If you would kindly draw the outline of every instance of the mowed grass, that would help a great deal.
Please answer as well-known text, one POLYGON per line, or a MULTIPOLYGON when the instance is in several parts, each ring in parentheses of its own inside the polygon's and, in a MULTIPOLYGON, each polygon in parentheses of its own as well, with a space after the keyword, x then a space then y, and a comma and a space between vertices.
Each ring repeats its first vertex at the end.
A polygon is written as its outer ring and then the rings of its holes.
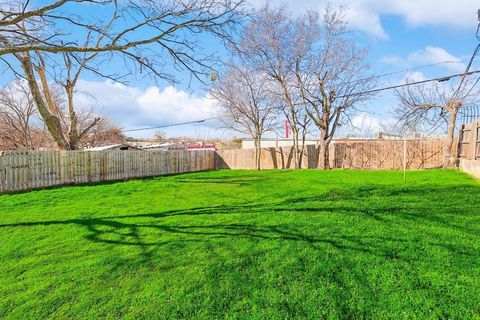
POLYGON ((288 319, 299 318, 322 319, 402 319, 480 319, 480 184, 465 174, 446 170, 409 172, 406 186, 401 172, 311 171, 224 171, 190 174, 93 186, 69 187, 0 196, 0 319, 175 319, 179 318, 220 319, 288 319))

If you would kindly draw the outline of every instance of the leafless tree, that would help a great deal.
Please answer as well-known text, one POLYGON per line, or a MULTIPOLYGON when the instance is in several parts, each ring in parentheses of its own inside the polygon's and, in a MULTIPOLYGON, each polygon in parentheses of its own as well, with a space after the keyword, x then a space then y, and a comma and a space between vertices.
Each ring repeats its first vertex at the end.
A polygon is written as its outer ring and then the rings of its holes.
POLYGON ((80 141, 80 147, 82 148, 97 147, 114 144, 121 144, 126 142, 126 138, 122 132, 122 129, 117 126, 109 121, 108 119, 103 118, 98 121, 97 125, 84 136, 80 141))
POLYGON ((320 132, 319 159, 319 167, 323 169, 329 169, 329 146, 339 126, 346 121, 359 103, 368 99, 370 95, 362 93, 372 88, 373 84, 372 78, 366 75, 369 67, 366 61, 366 51, 358 49, 356 43, 348 37, 348 29, 341 9, 335 10, 328 6, 322 18, 317 12, 309 12, 304 16, 291 23, 296 32, 293 41, 295 45, 294 60, 295 87, 300 91, 300 104, 320 132))
POLYGON ((405 127, 418 129, 421 124, 421 130, 433 132, 439 129, 446 128, 446 137, 443 150, 445 167, 457 166, 457 157, 454 146, 456 125, 459 114, 465 109, 480 103, 480 88, 477 88, 478 80, 474 81, 470 78, 466 78, 461 81, 460 85, 454 83, 438 82, 434 83, 408 86, 397 91, 397 95, 401 104, 395 111, 400 124, 405 127))
POLYGON ((299 103, 299 94, 295 86, 295 78, 292 72, 295 59, 295 28, 291 25, 292 21, 284 8, 271 8, 267 5, 257 13, 249 24, 245 28, 238 49, 243 60, 250 65, 253 70, 266 76, 266 80, 271 82, 271 93, 287 119, 292 133, 294 153, 295 167, 301 168, 305 144, 304 139, 309 121, 299 103))
POLYGON ((367 51, 358 49, 355 43, 349 36, 342 10, 334 10, 329 6, 321 18, 318 12, 310 11, 295 20, 291 18, 284 7, 273 9, 266 5, 257 15, 252 23, 246 27, 239 50, 245 59, 259 72, 267 75, 275 85, 274 95, 283 101, 283 111, 291 126, 294 144, 296 168, 300 168, 305 147, 304 140, 312 123, 320 132, 319 166, 326 169, 329 165, 328 147, 338 127, 347 120, 356 105, 369 97, 361 93, 373 87, 372 79, 366 76, 368 65, 365 59, 367 51))
POLYGON ((87 64, 96 54, 96 53, 83 57, 80 60, 77 56, 78 63, 73 63, 71 54, 63 54, 63 60, 64 66, 61 77, 57 78, 55 82, 48 81, 48 66, 42 52, 34 52, 34 58, 30 53, 26 52, 19 57, 20 62, 36 107, 50 133, 60 149, 65 150, 74 150, 78 149, 80 140, 92 129, 99 123, 100 117, 93 116, 88 112, 83 112, 76 107, 74 97, 75 90, 77 82, 82 72, 87 64))
POLYGON ((268 84, 265 80, 265 77, 253 70, 247 68, 243 65, 238 66, 231 66, 224 77, 221 78, 211 91, 211 95, 217 100, 220 107, 220 119, 227 127, 241 133, 247 134, 254 140, 256 165, 257 170, 260 170, 261 142, 263 134, 269 131, 273 131, 277 125, 277 109, 272 102, 270 94, 267 88, 268 84))
POLYGON ((201 48, 202 44, 198 34, 203 33, 215 36, 224 41, 232 41, 231 30, 244 17, 243 0, 171 0, 167 1, 135 0, 124 1, 108 0, 55 0, 44 6, 35 7, 27 0, 20 0, 0 5, 0 59, 13 71, 26 79, 37 108, 49 131, 60 149, 76 149, 80 139, 98 123, 99 119, 94 119, 83 128, 79 127, 73 98, 76 84, 82 72, 90 72, 98 76, 120 81, 129 73, 137 71, 147 73, 155 78, 173 82, 177 80, 172 71, 185 70, 200 80, 214 68, 218 60, 201 48), (64 65, 61 85, 67 98, 68 114, 68 129, 66 133, 60 112, 52 99, 48 75, 54 73, 51 69, 61 61, 64 65), (103 62, 124 62, 128 72, 121 74, 108 73, 107 63, 98 63, 99 60, 103 62), (105 20, 105 12, 110 13, 110 17, 105 20))
MULTIPOLYGON (((18 80, 4 87, 0 92, 0 149, 5 150, 46 150, 59 149, 58 145, 53 139, 39 115, 36 104, 31 94, 30 89, 24 80, 18 80)), ((73 116, 70 112, 72 104, 67 102, 68 98, 60 86, 49 83, 42 90, 48 102, 49 112, 54 113, 60 124, 60 135, 70 143, 71 119, 75 120, 76 126, 84 133, 75 137, 76 149, 88 146, 96 146, 107 143, 119 143, 125 140, 120 130, 107 119, 94 116, 88 108, 75 108, 73 116), (95 121, 95 126, 90 125, 95 121)))
POLYGON ((94 52, 119 53, 125 58, 134 59, 142 66, 162 76, 167 76, 167 74, 155 71, 170 59, 195 73, 212 62, 211 56, 203 56, 199 47, 198 33, 209 33, 228 41, 232 38, 230 33, 244 15, 244 0, 169 0, 165 1, 137 0, 118 1, 114 0, 49 0, 45 6, 37 6, 28 0, 10 0, 6 2, 0 2, 0 41, 3 45, 0 49, 0 57, 8 54, 38 51, 47 52, 94 52), (86 41, 81 35, 86 35, 91 41, 86 41))
POLYGON ((36 113, 35 104, 26 86, 20 81, 16 81, 3 88, 0 92, 0 148, 4 150, 19 149, 33 149, 38 146, 35 146, 33 137, 37 130, 33 124, 36 113))

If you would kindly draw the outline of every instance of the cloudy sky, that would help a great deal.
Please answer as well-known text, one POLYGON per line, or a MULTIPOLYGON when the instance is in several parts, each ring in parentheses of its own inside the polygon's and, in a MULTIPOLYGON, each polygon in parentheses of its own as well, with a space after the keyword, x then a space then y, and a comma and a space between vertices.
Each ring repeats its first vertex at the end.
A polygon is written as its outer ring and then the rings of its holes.
MULTIPOLYGON (((381 78, 379 86, 397 84, 407 78, 423 78, 444 76, 463 71, 465 67, 465 60, 469 58, 476 44, 475 34, 477 23, 477 14, 480 4, 473 0, 440 1, 436 0, 357 0, 353 1, 337 0, 329 0, 335 6, 346 6, 349 24, 360 44, 369 49, 369 57, 373 74, 383 74, 438 63, 444 63, 437 66, 423 68, 413 71, 399 73, 392 76, 381 78)), ((149 127, 205 119, 215 115, 215 106, 203 88, 192 86, 187 90, 188 85, 181 83, 176 87, 166 84, 160 84, 147 81, 136 81, 128 86, 96 79, 85 79, 79 84, 79 89, 96 97, 95 102, 83 97, 85 103, 95 103, 99 111, 126 129, 149 127)), ((364 105, 353 121, 360 129, 355 132, 361 134, 370 134, 380 129, 381 124, 391 122, 391 109, 397 103, 391 92, 386 92, 364 105)), ((214 121, 207 125, 199 124, 163 129, 169 136, 184 135, 206 138, 227 136, 228 132, 218 127, 214 121)), ((320 0, 296 0, 290 8, 293 14, 300 14, 308 9, 322 10, 328 2, 320 0)), ((152 136, 155 130, 138 132, 130 135, 147 137, 152 136)), ((270 5, 289 4, 291 1, 271 0, 270 5)), ((258 7, 266 2, 254 0, 251 4, 258 7)))

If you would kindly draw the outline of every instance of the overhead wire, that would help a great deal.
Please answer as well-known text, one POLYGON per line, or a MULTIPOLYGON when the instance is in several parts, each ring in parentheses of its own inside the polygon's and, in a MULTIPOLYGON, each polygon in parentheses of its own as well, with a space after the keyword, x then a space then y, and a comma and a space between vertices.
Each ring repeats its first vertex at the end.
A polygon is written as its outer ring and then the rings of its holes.
POLYGON ((166 128, 171 127, 186 125, 192 124, 205 123, 205 122, 217 119, 216 117, 212 117, 212 118, 203 119, 194 121, 184 122, 171 124, 158 126, 149 127, 136 129, 131 129, 121 130, 121 132, 130 132, 145 131, 149 130, 166 128))
MULTIPOLYGON (((474 56, 473 58, 455 61, 444 61, 436 63, 424 65, 397 71, 377 75, 353 81, 354 82, 358 82, 366 80, 379 78, 403 73, 440 65, 458 63, 469 61, 467 68, 465 73, 456 74, 447 76, 412 82, 408 82, 403 84, 379 88, 361 92, 356 92, 349 94, 336 97, 339 98, 344 98, 348 97, 374 93, 395 89, 403 87, 427 83, 436 81, 441 82, 449 80, 456 77, 462 77, 462 81, 468 75, 480 73, 480 70, 471 72, 469 70, 473 62, 474 56)), ((121 132, 135 132, 166 128, 185 125, 203 123, 217 119, 219 118, 213 117, 212 118, 200 119, 200 120, 177 123, 165 125, 156 126, 134 129, 129 129, 121 130, 121 132)), ((480 44, 476 49, 474 55, 478 54, 480 50, 480 44)), ((480 23, 477 32, 477 38, 480 38, 479 31, 480 33, 480 23)), ((476 85, 480 80, 480 76, 475 84, 476 85)))
POLYGON ((422 84, 432 82, 442 82, 451 80, 452 78, 461 77, 465 77, 469 75, 476 74, 480 73, 480 70, 476 70, 474 71, 470 71, 466 73, 460 73, 442 77, 434 78, 413 82, 407 82, 403 84, 396 85, 385 87, 364 91, 356 92, 344 95, 338 96, 335 98, 345 98, 353 96, 363 95, 368 94, 395 89, 409 86, 422 84))

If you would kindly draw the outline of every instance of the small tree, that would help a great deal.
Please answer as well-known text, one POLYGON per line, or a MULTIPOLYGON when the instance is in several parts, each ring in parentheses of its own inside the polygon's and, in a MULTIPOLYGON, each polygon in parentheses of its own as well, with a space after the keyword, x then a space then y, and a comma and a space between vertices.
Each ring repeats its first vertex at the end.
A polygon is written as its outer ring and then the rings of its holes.
POLYGON ((220 107, 220 119, 227 127, 241 133, 247 134, 254 140, 255 148, 256 169, 260 171, 261 141, 262 137, 265 132, 272 131, 276 127, 277 110, 272 103, 267 87, 268 84, 262 76, 256 72, 243 66, 231 66, 228 70, 225 76, 221 78, 211 91, 211 95, 216 99, 220 107))
POLYGON ((33 123, 36 112, 35 104, 30 93, 22 81, 18 80, 4 87, 0 92, 0 148, 5 150, 8 149, 35 149, 33 137, 37 128, 34 128, 33 123))
POLYGON ((455 130, 458 116, 461 110, 472 106, 478 104, 480 97, 480 89, 476 88, 477 83, 467 79, 461 81, 460 86, 453 84, 447 84, 443 82, 428 84, 414 85, 405 87, 397 92, 400 105, 395 111, 401 125, 411 128, 418 128, 422 124, 421 130, 433 132, 440 128, 446 128, 446 137, 443 149, 444 159, 443 163, 444 167, 451 167, 457 165, 457 155, 454 148, 455 134, 455 130))

